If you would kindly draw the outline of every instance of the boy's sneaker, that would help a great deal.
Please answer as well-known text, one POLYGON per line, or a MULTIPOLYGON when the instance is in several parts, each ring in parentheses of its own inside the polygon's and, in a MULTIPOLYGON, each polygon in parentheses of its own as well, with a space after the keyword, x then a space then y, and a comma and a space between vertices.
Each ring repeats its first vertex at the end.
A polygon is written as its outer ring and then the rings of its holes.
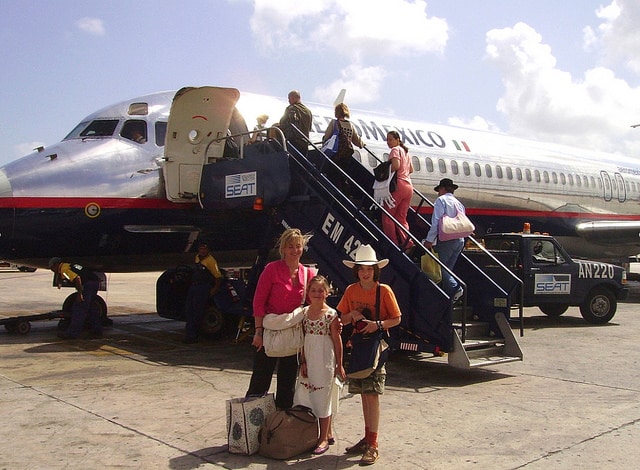
POLYGON ((459 287, 457 291, 454 294, 452 298, 454 302, 458 301, 463 295, 464 291, 462 287, 459 287))

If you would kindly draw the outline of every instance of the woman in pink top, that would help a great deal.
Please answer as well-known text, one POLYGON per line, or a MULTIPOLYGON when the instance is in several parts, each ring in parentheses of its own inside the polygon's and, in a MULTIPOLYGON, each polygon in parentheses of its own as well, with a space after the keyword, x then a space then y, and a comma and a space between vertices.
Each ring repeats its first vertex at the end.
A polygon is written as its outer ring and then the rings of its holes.
MULTIPOLYGON (((408 154, 408 149, 400 139, 400 134, 396 131, 389 131, 387 135, 387 144, 390 149, 389 159, 391 162, 391 171, 397 172, 397 186, 395 191, 391 193, 394 200, 394 208, 385 203, 384 208, 404 227, 409 231, 409 226, 407 222, 407 216, 413 192, 413 188, 410 175, 413 171, 411 159, 408 154)), ((398 245, 403 247, 405 250, 413 246, 413 242, 409 239, 406 245, 407 237, 406 233, 397 227, 392 219, 384 213, 382 219, 383 230, 387 236, 398 245)))
POLYGON ((303 304, 304 285, 316 275, 316 271, 301 264, 300 260, 309 237, 302 234, 300 230, 292 228, 284 231, 279 240, 279 249, 281 260, 268 263, 259 277, 253 300, 253 312, 255 324, 255 333, 252 344, 256 349, 251 380, 246 395, 263 395, 268 392, 273 374, 277 366, 276 406, 280 409, 292 407, 298 366, 297 355, 277 358, 266 356, 263 346, 263 319, 266 314, 287 314, 303 304))

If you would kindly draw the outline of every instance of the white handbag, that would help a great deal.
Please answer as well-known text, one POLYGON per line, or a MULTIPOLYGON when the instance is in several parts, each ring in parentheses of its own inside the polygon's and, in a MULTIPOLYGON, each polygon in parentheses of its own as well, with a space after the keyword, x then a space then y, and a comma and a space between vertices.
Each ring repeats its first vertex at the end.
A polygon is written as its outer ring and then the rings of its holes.
POLYGON ((441 229, 438 236, 439 240, 444 241, 467 237, 475 230, 475 227, 463 212, 458 212, 459 213, 454 218, 444 215, 441 220, 441 229))
POLYGON ((467 237, 475 230, 474 224, 470 221, 461 208, 457 206, 457 213, 455 217, 450 217, 445 214, 441 219, 439 228, 438 239, 444 241, 467 237))
POLYGON ((270 357, 284 357, 297 354, 302 349, 304 342, 304 338, 302 325, 302 321, 304 317, 304 307, 298 307, 294 311, 287 314, 267 314, 263 319, 263 346, 265 350, 265 354, 270 357))
POLYGON ((263 346, 265 350, 265 354, 270 357, 285 357, 294 355, 301 351, 304 344, 304 337, 302 325, 302 321, 304 317, 304 309, 303 305, 306 299, 307 277, 307 271, 305 267, 303 277, 304 285, 301 306, 297 308, 292 312, 285 314, 267 314, 263 319, 263 346))

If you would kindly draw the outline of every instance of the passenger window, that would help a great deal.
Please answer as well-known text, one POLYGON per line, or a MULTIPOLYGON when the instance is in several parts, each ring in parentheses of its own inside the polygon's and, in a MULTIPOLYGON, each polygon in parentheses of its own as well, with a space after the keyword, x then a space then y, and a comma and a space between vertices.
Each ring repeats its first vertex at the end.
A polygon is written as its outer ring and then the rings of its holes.
POLYGON ((459 173, 459 169, 458 164, 456 160, 452 160, 451 163, 451 168, 452 172, 454 175, 458 175, 459 173))
POLYGON ((435 172, 434 171, 434 168, 433 161, 428 157, 425 158, 426 167, 427 171, 431 173, 435 172))
POLYGON ((470 171, 470 167, 468 163, 469 162, 463 162, 463 171, 466 176, 470 176, 471 172, 470 171))
POLYGON ((558 177, 556 173, 554 172, 552 172, 552 180, 554 184, 557 184, 558 182, 558 177))
POLYGON ((481 167, 478 163, 475 163, 474 166, 475 174, 477 177, 481 177, 482 176, 481 167))
POLYGON ((513 179, 513 173, 511 167, 506 167, 506 174, 508 179, 511 180, 513 179))
POLYGON ((411 158, 413 167, 415 172, 419 172, 421 169, 421 165, 420 161, 416 156, 412 156, 411 158))
POLYGON ((516 177, 518 181, 522 181, 523 178, 522 171, 520 168, 517 168, 516 171, 516 177))
POLYGON ((582 186, 582 180, 580 176, 579 175, 575 175, 577 176, 575 177, 577 186, 580 187, 582 186))
POLYGON ((123 126, 120 135, 124 138, 135 142, 141 144, 147 142, 147 129, 146 122, 142 120, 128 120, 123 126))
POLYGON ((572 186, 574 185, 574 181, 572 173, 567 175, 568 179, 569 185, 572 186))
POLYGON ((501 166, 497 165, 499 166, 496 166, 496 174, 497 178, 502 179, 503 177, 503 172, 501 166))
POLYGON ((491 178, 492 176, 492 170, 490 165, 486 164, 485 167, 485 171, 488 178, 491 178))
POLYGON ((447 172, 446 166, 446 162, 442 159, 440 159, 438 160, 439 170, 441 174, 446 174, 447 172))
POLYGON ((166 134, 167 128, 167 122, 157 121, 155 124, 155 142, 157 146, 161 147, 165 145, 166 134))
POLYGON ((535 170, 534 172, 535 180, 538 183, 542 182, 541 181, 541 175, 539 170, 535 170))
POLYGON ((531 171, 530 169, 526 169, 525 172, 527 182, 531 182, 532 180, 532 176, 531 171))
POLYGON ((550 181, 549 177, 549 173, 546 171, 544 171, 543 174, 544 182, 548 184, 550 181))
POLYGON ((369 154, 368 159, 368 163, 369 167, 374 168, 380 163, 373 155, 369 154))
POLYGON ((565 173, 560 173, 560 181, 562 185, 566 185, 566 178, 564 174, 565 173))

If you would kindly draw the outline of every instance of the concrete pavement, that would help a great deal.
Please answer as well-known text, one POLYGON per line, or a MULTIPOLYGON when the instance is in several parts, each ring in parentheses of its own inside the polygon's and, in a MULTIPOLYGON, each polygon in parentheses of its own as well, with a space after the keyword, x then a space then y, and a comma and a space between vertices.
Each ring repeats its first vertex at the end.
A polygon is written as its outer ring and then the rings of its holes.
MULTIPOLYGON (((0 330, 0 409, 3 425, 0 430, 0 469, 68 469, 119 468, 340 469, 358 466, 358 457, 344 455, 344 448, 360 439, 363 431, 360 398, 344 393, 335 425, 336 444, 323 456, 306 455, 286 462, 229 454, 226 450, 225 400, 244 395, 250 376, 252 355, 251 346, 224 340, 182 345, 183 323, 161 319, 155 313, 155 273, 111 275, 107 301, 114 323, 102 340, 64 341, 56 339, 56 321, 34 322, 29 336, 14 336, 0 330)), ((640 457, 640 376, 635 374, 639 361, 640 307, 625 302, 609 325, 595 326, 584 323, 576 307, 557 319, 547 317, 535 309, 526 309, 525 337, 519 339, 526 360, 473 371, 459 371, 437 362, 395 355, 388 367, 387 391, 382 398, 379 468, 406 469, 514 469, 635 468, 640 457)), ((50 272, 39 270, 34 273, 0 272, 0 317, 57 310, 69 291, 52 289, 50 272)))

